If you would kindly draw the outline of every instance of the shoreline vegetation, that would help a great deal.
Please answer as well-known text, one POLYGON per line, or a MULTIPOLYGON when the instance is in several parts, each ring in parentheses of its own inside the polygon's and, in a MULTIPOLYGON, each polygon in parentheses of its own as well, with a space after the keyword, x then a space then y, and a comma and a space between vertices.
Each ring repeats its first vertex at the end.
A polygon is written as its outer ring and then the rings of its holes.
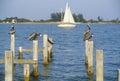
MULTIPOLYGON (((44 19, 39 20, 35 20, 23 18, 13 17, 8 17, 4 19, 0 19, 0 24, 60 24, 62 19, 61 18, 61 13, 52 13, 50 19, 42 20, 44 19)), ((78 14, 77 16, 77 14, 73 14, 73 16, 75 20, 76 24, 87 24, 85 23, 94 24, 120 24, 120 19, 118 18, 113 19, 109 20, 104 20, 102 17, 98 16, 96 20, 90 19, 85 19, 82 14, 78 14)))
MULTIPOLYGON (((16 24, 58 24, 62 22, 16 22, 18 23, 13 23, 16 24)), ((85 23, 81 22, 76 22, 76 24, 89 24, 87 23, 92 24, 120 24, 120 21, 119 23, 111 22, 98 22, 94 23, 88 22, 85 23)), ((4 23, 0 22, 0 24, 14 24, 12 23, 4 23)))

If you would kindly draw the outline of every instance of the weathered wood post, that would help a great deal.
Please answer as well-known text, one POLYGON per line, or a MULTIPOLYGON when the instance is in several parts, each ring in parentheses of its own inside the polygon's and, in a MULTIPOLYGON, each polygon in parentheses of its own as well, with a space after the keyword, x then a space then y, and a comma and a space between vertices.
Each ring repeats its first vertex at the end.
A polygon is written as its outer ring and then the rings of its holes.
POLYGON ((120 69, 118 69, 118 81, 120 81, 120 69))
POLYGON ((103 65, 103 50, 96 50, 96 81, 103 81, 104 80, 103 76, 104 78, 103 73, 103 68, 104 70, 103 65))
POLYGON ((52 57, 52 45, 53 43, 52 38, 49 38, 50 43, 49 41, 48 44, 48 60, 51 61, 52 57))
POLYGON ((38 70, 38 40, 33 40, 33 60, 37 62, 34 64, 33 65, 33 72, 31 74, 34 76, 39 76, 40 74, 38 70))
POLYGON ((89 47, 88 43, 89 45, 88 40, 86 40, 85 43, 85 51, 86 55, 85 60, 85 64, 88 64, 88 45, 89 47))
POLYGON ((18 50, 19 54, 18 59, 22 59, 23 57, 22 47, 19 47, 19 52, 18 50))
POLYGON ((11 44, 10 48, 13 53, 13 58, 15 58, 15 35, 13 34, 11 34, 11 44))
POLYGON ((13 81, 13 55, 12 51, 5 51, 5 81, 13 81))
POLYGON ((86 61, 87 67, 87 71, 89 75, 93 74, 93 41, 86 41, 86 61))
POLYGON ((24 81, 29 81, 30 79, 30 69, 29 64, 24 64, 24 81))
POLYGON ((44 59, 43 63, 46 64, 48 64, 48 35, 44 34, 46 35, 43 35, 43 53, 44 59))
POLYGON ((48 61, 51 61, 51 47, 48 47, 48 61))

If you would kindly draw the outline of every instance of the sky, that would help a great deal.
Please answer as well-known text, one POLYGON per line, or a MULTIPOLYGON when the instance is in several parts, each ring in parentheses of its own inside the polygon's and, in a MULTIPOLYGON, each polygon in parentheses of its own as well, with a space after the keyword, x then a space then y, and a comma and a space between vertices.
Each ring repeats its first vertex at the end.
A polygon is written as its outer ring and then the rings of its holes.
POLYGON ((50 19, 50 14, 56 12, 60 12, 62 7, 63 10, 65 10, 66 1, 67 2, 68 2, 71 8, 72 13, 78 14, 80 14, 78 13, 83 14, 84 18, 87 19, 97 19, 98 16, 102 17, 103 19, 108 20, 119 18, 120 20, 120 0, 0 0, 0 19, 5 19, 7 17, 16 17, 14 16, 21 18, 25 18, 34 20, 38 20, 45 19, 43 20, 50 19))

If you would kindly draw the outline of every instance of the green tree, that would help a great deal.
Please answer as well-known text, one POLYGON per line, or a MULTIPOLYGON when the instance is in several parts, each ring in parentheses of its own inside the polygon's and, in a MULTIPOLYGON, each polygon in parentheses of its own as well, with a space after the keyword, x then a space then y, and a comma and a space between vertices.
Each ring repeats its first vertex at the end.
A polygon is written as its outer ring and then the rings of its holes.
POLYGON ((79 22, 85 22, 85 20, 82 14, 78 14, 77 18, 78 17, 79 22))
POLYGON ((78 16, 77 16, 74 12, 73 17, 75 21, 75 22, 79 22, 78 16))
POLYGON ((59 12, 55 12, 57 13, 52 13, 51 16, 51 21, 60 21, 61 19, 61 13, 59 12))

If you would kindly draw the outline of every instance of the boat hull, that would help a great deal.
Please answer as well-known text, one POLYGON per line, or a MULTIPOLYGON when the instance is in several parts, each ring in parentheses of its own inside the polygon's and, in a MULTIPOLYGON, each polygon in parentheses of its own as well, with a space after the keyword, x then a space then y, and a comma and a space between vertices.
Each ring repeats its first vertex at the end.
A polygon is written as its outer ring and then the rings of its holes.
POLYGON ((58 24, 58 27, 69 28, 73 28, 77 25, 76 24, 66 23, 64 24, 58 24))

